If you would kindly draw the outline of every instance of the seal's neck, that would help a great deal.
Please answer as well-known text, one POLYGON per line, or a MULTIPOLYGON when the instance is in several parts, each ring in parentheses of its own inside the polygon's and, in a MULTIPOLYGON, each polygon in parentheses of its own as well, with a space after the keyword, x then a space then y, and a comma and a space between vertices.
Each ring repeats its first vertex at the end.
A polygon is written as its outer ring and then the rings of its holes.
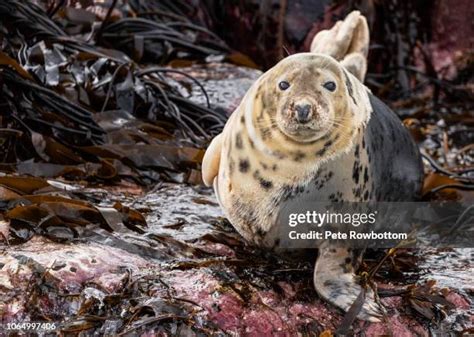
POLYGON ((338 139, 329 144, 329 138, 325 138, 316 144, 297 147, 289 146, 286 139, 279 139, 274 134, 271 142, 267 140, 262 140, 256 132, 246 123, 239 123, 239 125, 233 129, 234 137, 238 134, 243 135, 243 144, 250 144, 246 149, 247 158, 251 161, 251 167, 263 167, 268 170, 271 174, 273 181, 276 185, 283 185, 304 184, 310 181, 314 176, 322 165, 329 161, 333 160, 345 153, 349 152, 353 146, 353 142, 352 138, 356 137, 357 129, 351 139, 338 139), (272 146, 267 145, 271 143, 272 146))
POLYGON ((350 132, 340 133, 336 135, 330 134, 312 143, 300 144, 289 139, 282 134, 274 132, 271 139, 267 139, 263 140, 255 128, 250 118, 245 115, 245 129, 243 126, 240 132, 248 138, 247 142, 253 145, 249 150, 251 152, 250 157, 257 162, 270 163, 278 168, 272 172, 272 177, 277 177, 280 182, 284 184, 292 184, 296 183, 303 184, 313 178, 320 167, 325 163, 335 159, 351 150, 358 133, 363 132, 363 127, 348 125, 345 127, 350 132))

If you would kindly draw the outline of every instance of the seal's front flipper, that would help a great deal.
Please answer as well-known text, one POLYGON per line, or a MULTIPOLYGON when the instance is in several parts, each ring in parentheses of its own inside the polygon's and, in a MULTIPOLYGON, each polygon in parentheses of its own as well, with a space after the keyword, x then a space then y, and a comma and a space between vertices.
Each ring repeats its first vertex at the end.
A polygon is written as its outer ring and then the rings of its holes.
POLYGON ((208 186, 212 185, 215 177, 217 177, 219 169, 220 163, 221 154, 222 146, 222 133, 213 139, 211 143, 205 153, 202 164, 202 176, 204 183, 208 186))
MULTIPOLYGON (((358 282, 358 278, 355 274, 356 267, 360 262, 361 256, 361 252, 356 253, 346 248, 337 248, 327 247, 325 248, 320 248, 320 252, 316 264, 314 274, 314 283, 317 293, 324 299, 330 303, 346 311, 348 311, 359 295, 362 289, 358 282)), ((366 294, 365 302, 358 316, 359 319, 374 322, 379 322, 383 316, 384 310, 375 300, 373 289, 367 289, 366 294)))

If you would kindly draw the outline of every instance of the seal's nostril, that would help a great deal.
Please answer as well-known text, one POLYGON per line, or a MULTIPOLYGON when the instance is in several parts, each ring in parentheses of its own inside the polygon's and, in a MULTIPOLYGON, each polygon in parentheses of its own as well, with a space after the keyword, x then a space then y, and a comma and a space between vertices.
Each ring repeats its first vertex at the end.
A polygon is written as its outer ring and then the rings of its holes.
POLYGON ((299 105, 295 105, 296 114, 296 118, 298 122, 303 123, 305 123, 309 121, 310 114, 311 110, 311 105, 309 104, 303 104, 299 105))

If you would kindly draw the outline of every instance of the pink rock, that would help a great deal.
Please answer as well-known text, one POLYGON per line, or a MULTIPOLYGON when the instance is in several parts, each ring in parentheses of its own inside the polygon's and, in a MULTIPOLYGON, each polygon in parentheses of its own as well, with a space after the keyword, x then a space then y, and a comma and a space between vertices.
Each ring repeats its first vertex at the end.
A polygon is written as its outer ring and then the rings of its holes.
MULTIPOLYGON (((418 323, 415 320, 397 315, 389 316, 387 323, 372 323, 360 330, 364 332, 366 336, 374 336, 390 335, 394 337, 428 337, 429 333, 418 323)), ((361 326, 365 326, 362 322, 361 326)))
POLYGON ((447 300, 453 304, 457 309, 462 309, 466 310, 470 308, 470 302, 465 298, 461 295, 455 292, 456 291, 451 291, 446 295, 446 300, 447 300))

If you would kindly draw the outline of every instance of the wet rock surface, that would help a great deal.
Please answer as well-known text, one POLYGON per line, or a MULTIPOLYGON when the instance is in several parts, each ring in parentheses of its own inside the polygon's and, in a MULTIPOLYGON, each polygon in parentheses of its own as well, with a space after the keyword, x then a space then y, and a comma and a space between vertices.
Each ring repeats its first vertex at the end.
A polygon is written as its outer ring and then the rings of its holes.
MULTIPOLYGON (((223 110, 229 116, 238 106, 243 96, 251 85, 262 73, 260 70, 243 67, 237 67, 234 65, 226 63, 210 63, 205 65, 195 65, 191 67, 180 68, 180 70, 200 81, 204 86, 207 96, 212 107, 223 110)), ((174 77, 178 81, 186 95, 193 101, 202 105, 206 105, 207 101, 206 96, 201 88, 191 81, 187 80, 184 76, 175 75, 174 77)))
MULTIPOLYGON (((46 317, 61 324, 63 331, 79 330, 90 333, 108 330, 111 334, 127 331, 133 333, 182 331, 194 335, 206 334, 260 336, 292 336, 298 333, 321 333, 327 330, 336 331, 342 319, 342 313, 321 301, 316 294, 312 285, 312 266, 316 251, 296 260, 247 246, 224 218, 210 189, 174 184, 161 184, 148 193, 123 194, 116 191, 108 191, 101 205, 105 207, 120 199, 122 203, 145 214, 148 226, 142 235, 125 228, 111 232, 89 225, 80 239, 67 243, 56 243, 42 236, 35 236, 26 243, 4 248, 0 257, 0 281, 3 322, 41 320, 46 317)), ((468 329, 472 315, 469 311, 472 292, 470 256, 457 251, 431 252, 437 261, 443 261, 443 268, 436 268, 431 256, 422 260, 414 278, 422 285, 426 280, 437 279, 441 287, 450 286, 444 297, 454 305, 439 329, 462 331, 468 329), (442 282, 455 274, 465 282, 442 282)), ((356 323, 354 331, 363 331, 367 337, 390 333, 396 336, 429 336, 430 323, 414 311, 405 294, 381 298, 388 311, 387 323, 356 323)), ((387 291, 407 287, 397 285, 397 280, 380 276, 377 280, 380 289, 387 291)), ((85 193, 99 193, 91 189, 85 189, 85 193)), ((409 252, 413 259, 419 252, 409 252)))

